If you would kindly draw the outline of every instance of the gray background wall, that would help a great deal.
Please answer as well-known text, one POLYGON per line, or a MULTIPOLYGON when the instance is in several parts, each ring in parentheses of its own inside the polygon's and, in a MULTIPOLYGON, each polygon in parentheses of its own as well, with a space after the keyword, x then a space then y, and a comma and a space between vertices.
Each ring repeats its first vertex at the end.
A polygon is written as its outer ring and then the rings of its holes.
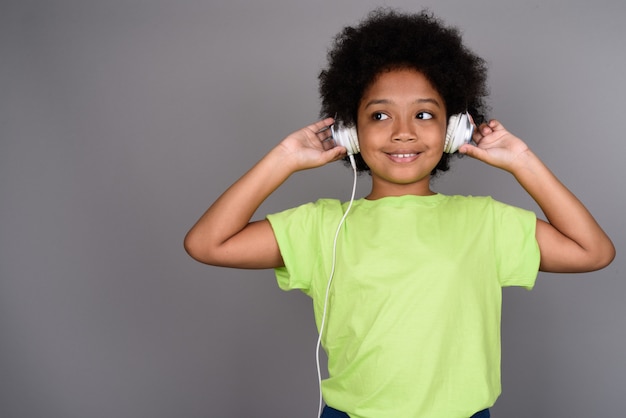
MULTIPOLYGON (((315 120, 318 114, 317 75, 332 37, 344 25, 354 23, 379 2, 356 0, 306 2, 274 1, 4 0, 0 5, 0 417, 118 418, 157 417, 313 417, 317 410, 317 384, 314 357, 316 335, 308 298, 298 293, 278 291, 271 271, 240 271, 203 266, 188 258, 182 248, 183 234, 216 197, 286 134, 315 120)), ((622 1, 563 1, 442 0, 421 2, 449 23, 462 27, 468 44, 489 61, 492 113, 526 141, 586 204, 615 241, 619 258, 603 271, 578 275, 541 274, 535 290, 505 289, 503 328, 503 394, 493 411, 495 417, 624 417, 626 377, 625 230, 624 143, 626 4, 622 1)), ((465 157, 435 184, 444 193, 487 194, 521 207, 537 208, 510 176, 465 157)), ((294 176, 259 211, 259 216, 320 197, 349 198, 351 171, 339 164, 294 176)), ((411 1, 385 1, 404 10, 419 10, 421 6, 411 1)), ((359 195, 368 189, 368 179, 359 179, 359 195)))

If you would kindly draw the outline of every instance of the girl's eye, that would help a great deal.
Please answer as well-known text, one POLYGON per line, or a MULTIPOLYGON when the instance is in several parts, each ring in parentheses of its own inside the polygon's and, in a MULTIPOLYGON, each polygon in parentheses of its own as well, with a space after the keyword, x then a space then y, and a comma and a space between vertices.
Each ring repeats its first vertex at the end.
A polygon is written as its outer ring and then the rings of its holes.
POLYGON ((385 114, 381 112, 375 112, 372 116, 373 119, 379 121, 388 119, 388 116, 385 114))
POLYGON ((434 116, 430 113, 426 112, 419 112, 416 116, 417 120, 418 119, 426 120, 434 118, 432 117, 434 116))

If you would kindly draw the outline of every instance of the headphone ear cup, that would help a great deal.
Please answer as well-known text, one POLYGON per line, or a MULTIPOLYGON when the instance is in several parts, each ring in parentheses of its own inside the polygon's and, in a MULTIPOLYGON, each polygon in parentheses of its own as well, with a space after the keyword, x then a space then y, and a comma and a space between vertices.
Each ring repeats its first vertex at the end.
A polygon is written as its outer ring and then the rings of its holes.
POLYGON ((345 147, 348 155, 352 155, 356 154, 360 152, 360 148, 357 135, 356 127, 350 126, 339 125, 336 130, 334 126, 331 126, 331 134, 336 144, 345 147))
POLYGON ((450 154, 451 144, 454 140, 455 133, 458 127, 459 119, 459 114, 455 114, 450 116, 448 120, 448 124, 446 132, 445 140, 444 145, 444 152, 450 154))
POLYGON ((456 114, 451 116, 448 121, 448 126, 444 143, 444 152, 449 153, 455 153, 462 145, 470 142, 472 138, 474 128, 469 113, 465 112, 465 113, 456 114))

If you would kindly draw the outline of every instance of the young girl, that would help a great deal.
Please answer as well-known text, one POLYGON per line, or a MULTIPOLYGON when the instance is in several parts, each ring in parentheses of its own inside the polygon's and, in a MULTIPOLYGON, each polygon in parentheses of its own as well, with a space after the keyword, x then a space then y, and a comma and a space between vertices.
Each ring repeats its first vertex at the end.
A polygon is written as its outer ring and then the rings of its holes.
POLYGON ((485 62, 462 45, 459 33, 425 12, 407 15, 377 9, 363 22, 340 33, 329 55, 329 67, 319 75, 323 115, 333 115, 288 135, 212 205, 185 237, 185 248, 194 259, 207 264, 243 268, 274 268, 281 289, 300 289, 312 298, 316 320, 328 358, 328 377, 321 386, 326 404, 322 417, 380 418, 385 417, 454 418, 485 417, 500 393, 500 337, 501 287, 509 286, 533 287, 538 270, 554 272, 587 272, 607 266, 614 257, 614 245, 579 200, 564 187, 523 141, 511 134, 496 119, 476 126, 472 144, 464 144, 458 151, 512 174, 542 209, 546 221, 537 219, 533 213, 483 197, 446 196, 431 190, 431 177, 448 169, 450 154, 443 152, 450 115, 469 111, 477 121, 485 108, 485 62), (357 127, 360 154, 354 155, 357 169, 371 174, 371 193, 351 204, 325 198, 251 223, 250 219, 261 203, 294 172, 321 166, 346 157, 346 147, 334 145, 329 127, 337 122, 357 127))

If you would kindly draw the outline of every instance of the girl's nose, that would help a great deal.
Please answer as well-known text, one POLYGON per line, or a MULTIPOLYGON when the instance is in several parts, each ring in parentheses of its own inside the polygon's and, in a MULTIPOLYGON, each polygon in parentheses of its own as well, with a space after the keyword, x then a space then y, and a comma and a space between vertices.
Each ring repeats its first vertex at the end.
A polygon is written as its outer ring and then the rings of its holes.
POLYGON ((394 125, 394 129, 392 139, 395 141, 407 142, 416 140, 416 134, 410 121, 404 118, 395 121, 394 125))

